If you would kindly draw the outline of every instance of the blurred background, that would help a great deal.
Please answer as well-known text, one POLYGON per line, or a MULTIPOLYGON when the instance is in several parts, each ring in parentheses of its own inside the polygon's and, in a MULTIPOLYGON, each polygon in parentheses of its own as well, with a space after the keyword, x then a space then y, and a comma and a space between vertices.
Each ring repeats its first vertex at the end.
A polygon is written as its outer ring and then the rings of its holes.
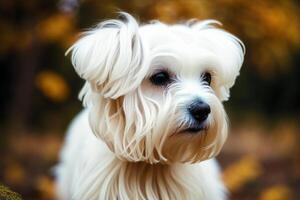
POLYGON ((0 183, 7 186, 18 193, 25 199, 55 199, 53 186, 54 180, 51 170, 57 161, 58 155, 68 123, 82 107, 76 96, 84 82, 76 76, 68 58, 64 56, 64 52, 78 37, 78 33, 105 19, 115 18, 117 11, 121 10, 131 13, 143 23, 151 19, 158 19, 164 22, 173 23, 192 18, 204 19, 211 18, 221 21, 226 29, 238 36, 245 44, 247 51, 244 65, 235 85, 231 91, 231 100, 225 104, 231 123, 231 131, 227 142, 222 152, 218 157, 222 167, 224 180, 231 193, 231 199, 236 200, 256 199, 265 200, 283 200, 300 199, 300 120, 300 3, 296 0, 254 0, 250 1, 240 0, 175 0, 171 1, 163 0, 41 0, 0 0, 0 64, 2 72, 0 88, 1 92, 0 105, 0 183))

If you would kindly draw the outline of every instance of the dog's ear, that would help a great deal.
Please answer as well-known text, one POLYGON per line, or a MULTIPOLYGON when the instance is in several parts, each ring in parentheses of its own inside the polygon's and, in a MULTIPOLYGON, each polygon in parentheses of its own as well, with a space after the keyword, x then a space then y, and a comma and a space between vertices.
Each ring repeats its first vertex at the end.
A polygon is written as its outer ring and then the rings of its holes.
POLYGON ((235 80, 238 75, 244 59, 245 49, 244 44, 238 38, 231 34, 221 29, 218 28, 214 25, 221 25, 221 23, 217 21, 213 20, 204 20, 206 21, 201 21, 191 24, 190 27, 198 32, 197 34, 204 40, 206 40, 208 46, 207 48, 211 50, 218 58, 218 60, 221 65, 220 77, 218 79, 220 87, 221 85, 220 92, 220 97, 223 102, 229 99, 230 93, 230 88, 235 84, 235 80))
POLYGON ((94 92, 98 92, 106 98, 110 98, 115 99, 137 88, 140 84, 147 72, 147 64, 144 46, 138 33, 139 26, 136 20, 130 15, 126 13, 120 13, 120 20, 108 20, 99 24, 93 29, 84 33, 82 38, 80 39, 67 51, 72 53, 71 59, 74 67, 79 76, 86 80, 88 85, 94 92))

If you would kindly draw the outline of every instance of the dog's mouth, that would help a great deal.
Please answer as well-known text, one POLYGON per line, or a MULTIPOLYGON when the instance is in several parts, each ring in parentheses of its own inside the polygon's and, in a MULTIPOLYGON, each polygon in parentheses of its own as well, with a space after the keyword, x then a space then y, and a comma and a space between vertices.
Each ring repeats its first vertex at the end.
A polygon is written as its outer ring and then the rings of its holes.
POLYGON ((193 124, 186 128, 180 131, 182 133, 190 133, 195 134, 202 131, 206 131, 208 128, 206 124, 204 123, 200 123, 202 124, 193 124))

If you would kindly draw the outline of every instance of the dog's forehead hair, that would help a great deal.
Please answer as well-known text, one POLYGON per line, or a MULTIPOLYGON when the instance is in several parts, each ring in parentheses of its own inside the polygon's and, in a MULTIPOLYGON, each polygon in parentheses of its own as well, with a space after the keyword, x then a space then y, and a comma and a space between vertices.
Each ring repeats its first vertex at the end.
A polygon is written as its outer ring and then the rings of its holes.
POLYGON ((188 76, 198 76, 202 73, 206 71, 213 71, 217 73, 219 66, 218 58, 208 49, 204 46, 199 43, 192 33, 189 33, 188 28, 178 26, 176 27, 168 27, 162 26, 158 24, 152 24, 140 27, 141 36, 144 41, 147 45, 149 49, 149 53, 151 58, 151 62, 150 75, 154 72, 163 68, 179 76, 185 77, 188 76))
POLYGON ((197 39, 197 37, 190 28, 184 25, 168 25, 160 23, 155 23, 153 24, 149 24, 141 26, 140 25, 139 31, 141 36, 153 41, 153 45, 156 46, 157 44, 172 43, 176 41, 177 42, 192 43, 197 39))

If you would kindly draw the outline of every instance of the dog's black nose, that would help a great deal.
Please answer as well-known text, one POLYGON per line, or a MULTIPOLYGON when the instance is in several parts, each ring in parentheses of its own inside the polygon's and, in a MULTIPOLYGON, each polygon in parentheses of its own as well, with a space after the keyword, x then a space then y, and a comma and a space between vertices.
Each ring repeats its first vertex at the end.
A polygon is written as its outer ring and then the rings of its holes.
POLYGON ((207 119, 207 118, 210 113, 211 112, 210 107, 207 103, 204 102, 200 99, 196 99, 198 100, 193 101, 188 108, 188 110, 191 115, 196 121, 200 123, 207 119))

